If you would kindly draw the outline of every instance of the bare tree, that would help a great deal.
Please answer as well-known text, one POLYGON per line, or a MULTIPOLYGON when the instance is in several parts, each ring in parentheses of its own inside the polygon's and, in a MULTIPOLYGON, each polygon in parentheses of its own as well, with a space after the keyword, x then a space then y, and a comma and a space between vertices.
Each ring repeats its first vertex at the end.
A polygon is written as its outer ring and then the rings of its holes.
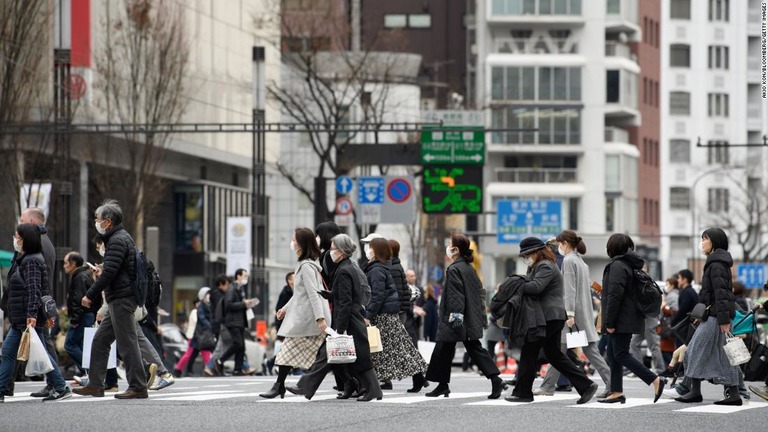
MULTIPOLYGON (((45 0, 15 1, 0 2, 0 124, 28 124, 33 122, 42 124, 51 121, 52 111, 51 79, 49 71, 50 59, 49 1, 45 0)), ((15 219, 21 209, 21 191, 24 184, 32 184, 50 180, 51 167, 52 135, 45 134, 34 136, 0 135, 0 175, 3 190, 11 196, 5 198, 15 205, 3 207, 2 220, 5 224, 11 218, 15 219)))
POLYGON ((766 194, 768 187, 765 180, 758 177, 748 177, 745 183, 744 178, 728 172, 726 176, 733 188, 727 188, 729 196, 724 200, 728 202, 727 208, 707 208, 703 219, 710 225, 719 227, 729 232, 732 241, 740 246, 743 252, 743 262, 768 262, 768 198, 766 194))
POLYGON ((169 133, 158 132, 158 125, 179 122, 188 103, 185 97, 184 78, 188 68, 189 54, 183 11, 178 3, 170 0, 122 0, 118 11, 109 11, 107 21, 104 25, 105 36, 96 56, 97 86, 103 98, 97 105, 106 115, 108 123, 147 124, 146 129, 140 132, 126 132, 123 137, 126 143, 110 147, 120 152, 119 156, 101 151, 98 156, 106 166, 112 166, 119 160, 119 167, 127 171, 103 170, 93 179, 97 194, 104 198, 108 197, 117 198, 124 207, 126 223, 139 245, 143 244, 144 219, 158 204, 162 195, 154 192, 163 187, 165 182, 158 174, 171 141, 169 133))

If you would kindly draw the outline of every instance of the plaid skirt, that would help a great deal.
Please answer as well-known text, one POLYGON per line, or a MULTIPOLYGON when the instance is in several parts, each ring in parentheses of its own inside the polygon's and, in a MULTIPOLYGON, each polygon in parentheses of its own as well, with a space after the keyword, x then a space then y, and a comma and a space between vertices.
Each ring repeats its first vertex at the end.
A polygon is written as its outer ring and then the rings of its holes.
POLYGON ((289 366, 302 369, 309 369, 315 361, 318 350, 325 340, 325 334, 302 337, 286 337, 282 344, 282 346, 275 359, 275 365, 282 366, 289 366))
POLYGON ((380 314, 373 318, 371 323, 379 329, 383 348, 382 352, 370 353, 377 376, 380 380, 400 380, 426 371, 427 365, 420 353, 413 343, 397 314, 380 314))

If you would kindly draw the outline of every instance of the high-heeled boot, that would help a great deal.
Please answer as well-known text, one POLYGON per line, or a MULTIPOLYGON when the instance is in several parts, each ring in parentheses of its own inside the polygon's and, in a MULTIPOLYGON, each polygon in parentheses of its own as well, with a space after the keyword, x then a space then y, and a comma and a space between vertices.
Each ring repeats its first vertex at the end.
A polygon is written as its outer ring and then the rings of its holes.
POLYGON ((725 386, 725 390, 726 398, 718 401, 714 402, 715 405, 723 405, 742 406, 742 400, 739 393, 738 386, 725 386))
POLYGON ((508 387, 501 378, 497 374, 491 378, 492 384, 492 390, 491 394, 486 398, 490 399, 498 399, 503 391, 508 387))
POLYGON ((691 381, 690 391, 684 395, 675 399, 676 401, 686 403, 695 403, 702 402, 703 398, 701 392, 701 379, 692 378, 691 381))
POLYGON ((348 381, 344 383, 344 390, 337 395, 337 399, 349 399, 359 388, 359 384, 357 379, 349 377, 351 378, 348 381))
POLYGON ((378 379, 373 368, 372 368, 365 372, 360 375, 361 383, 365 383, 367 389, 367 393, 360 397, 355 400, 359 401, 366 402, 373 400, 380 400, 384 397, 381 389, 379 383, 378 379))
POLYGON ((435 389, 430 392, 426 393, 425 396, 430 397, 436 397, 440 396, 449 397, 450 391, 449 387, 447 383, 442 383, 442 382, 437 385, 435 389))
POLYGON ((282 399, 285 397, 286 389, 284 383, 276 382, 273 386, 268 392, 259 394, 260 397, 265 398, 272 399, 278 396, 282 399))
POLYGON ((418 373, 412 376, 413 383, 413 387, 407 390, 408 393, 417 393, 423 388, 428 387, 428 382, 422 373, 418 373))

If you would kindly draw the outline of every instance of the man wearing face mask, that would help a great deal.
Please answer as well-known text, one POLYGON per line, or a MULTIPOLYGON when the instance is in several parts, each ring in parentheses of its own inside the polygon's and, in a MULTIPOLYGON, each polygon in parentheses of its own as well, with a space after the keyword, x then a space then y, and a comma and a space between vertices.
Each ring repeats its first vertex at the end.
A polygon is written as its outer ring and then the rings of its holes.
POLYGON ((252 292, 249 293, 249 275, 247 270, 241 268, 236 270, 235 275, 235 284, 242 289, 246 296, 246 297, 250 297, 256 294, 252 292))

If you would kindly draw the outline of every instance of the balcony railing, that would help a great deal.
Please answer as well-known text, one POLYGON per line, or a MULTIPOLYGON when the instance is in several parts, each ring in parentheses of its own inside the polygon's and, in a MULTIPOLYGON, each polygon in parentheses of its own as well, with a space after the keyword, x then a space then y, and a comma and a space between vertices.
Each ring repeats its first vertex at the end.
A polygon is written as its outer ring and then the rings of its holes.
POLYGON ((582 0, 492 0, 491 7, 491 15, 502 15, 581 15, 582 11, 582 0))
POLYGON ((605 142, 629 143, 629 133, 625 130, 615 127, 606 127, 605 129, 604 138, 605 142))
POLYGON ((749 102, 747 105, 747 114, 748 118, 753 119, 762 119, 762 104, 759 102, 749 102))
POLYGON ((573 168, 495 168, 495 177, 498 182, 517 183, 575 183, 577 180, 577 169, 573 168))
POLYGON ((605 41, 605 55, 608 57, 621 57, 629 59, 634 61, 633 55, 628 45, 619 42, 613 41, 605 41))
POLYGON ((578 52, 578 47, 577 43, 566 38, 497 38, 494 43, 496 53, 533 54, 574 54, 578 52))

